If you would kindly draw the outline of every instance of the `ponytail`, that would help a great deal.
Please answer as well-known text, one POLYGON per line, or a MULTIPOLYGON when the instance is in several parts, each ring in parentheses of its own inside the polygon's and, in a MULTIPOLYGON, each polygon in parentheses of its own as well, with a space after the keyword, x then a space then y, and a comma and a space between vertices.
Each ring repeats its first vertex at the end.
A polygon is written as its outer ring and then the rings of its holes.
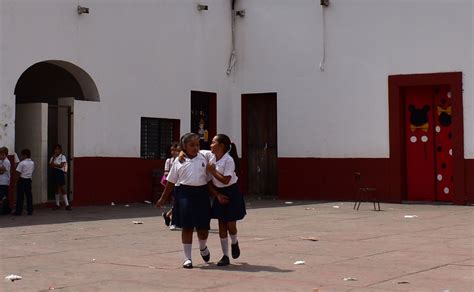
POLYGON ((239 159, 236 147, 234 143, 232 142, 231 142, 229 151, 229 155, 233 158, 235 166, 235 171, 238 175, 239 171, 239 165, 240 167, 239 159))
POLYGON ((216 135, 217 141, 218 143, 222 143, 225 147, 225 151, 233 158, 235 166, 235 172, 238 173, 239 169, 239 159, 238 157, 236 145, 232 142, 228 136, 224 134, 218 134, 216 135))

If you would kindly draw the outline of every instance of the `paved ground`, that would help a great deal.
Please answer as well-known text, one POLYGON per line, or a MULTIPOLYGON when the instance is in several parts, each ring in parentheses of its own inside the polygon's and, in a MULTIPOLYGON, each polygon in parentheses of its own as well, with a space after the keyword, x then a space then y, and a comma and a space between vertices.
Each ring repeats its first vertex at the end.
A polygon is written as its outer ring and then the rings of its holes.
POLYGON ((222 268, 215 265, 221 256, 218 237, 215 228, 210 236, 211 264, 203 264, 195 245, 193 250, 194 270, 185 270, 181 268, 183 258, 179 231, 168 231, 158 216, 160 212, 150 205, 142 204, 76 208, 72 212, 37 209, 34 216, 0 217, 0 269, 2 277, 12 274, 22 275, 23 279, 15 282, 1 280, 0 291, 46 291, 50 288, 62 291, 170 291, 193 290, 226 291, 461 291, 474 291, 474 208, 463 206, 410 205, 382 204, 382 212, 371 211, 369 204, 362 205, 360 211, 353 211, 350 203, 295 202, 288 204, 282 201, 253 201, 248 204, 248 216, 238 226, 242 256, 230 266, 222 268), (304 265, 293 265, 298 260, 306 261, 304 265), (132 224, 133 220, 144 221, 142 225, 132 224), (305 240, 303 237, 315 237, 318 241, 305 240), (414 218, 405 218, 405 215, 418 215, 414 218), (344 281, 350 277, 356 281, 344 281))

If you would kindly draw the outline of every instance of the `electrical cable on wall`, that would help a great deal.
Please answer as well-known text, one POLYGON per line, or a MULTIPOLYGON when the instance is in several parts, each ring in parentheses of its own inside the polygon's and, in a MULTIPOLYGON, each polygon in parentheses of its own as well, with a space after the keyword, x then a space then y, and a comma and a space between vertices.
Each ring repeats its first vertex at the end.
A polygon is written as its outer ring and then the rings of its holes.
POLYGON ((235 10, 235 4, 236 0, 231 0, 232 2, 232 26, 231 24, 232 32, 232 49, 231 54, 229 60, 228 67, 226 73, 229 77, 235 65, 236 60, 235 41, 235 19, 236 15, 235 10))
POLYGON ((328 8, 329 2, 330 1, 327 1, 321 0, 321 4, 322 22, 322 55, 319 67, 321 72, 324 72, 325 59, 326 55, 326 27, 325 10, 327 6, 328 8))

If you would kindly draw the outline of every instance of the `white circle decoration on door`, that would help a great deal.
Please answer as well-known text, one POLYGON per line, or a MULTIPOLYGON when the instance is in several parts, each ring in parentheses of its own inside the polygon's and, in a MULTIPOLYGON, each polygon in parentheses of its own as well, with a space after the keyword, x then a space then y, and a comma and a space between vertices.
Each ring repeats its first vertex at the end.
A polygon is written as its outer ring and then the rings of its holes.
POLYGON ((449 155, 452 156, 453 154, 453 150, 451 149, 449 149, 449 155))
POLYGON ((416 143, 417 141, 417 140, 416 136, 412 136, 411 135, 410 140, 412 143, 416 143))
POLYGON ((421 137, 421 141, 425 143, 428 141, 428 136, 425 135, 421 137))
POLYGON ((436 126, 435 129, 436 132, 439 133, 441 132, 441 127, 440 126, 436 126))
POLYGON ((451 98, 451 91, 447 92, 447 97, 450 98, 451 98))
POLYGON ((445 186, 444 191, 445 194, 449 194, 450 191, 448 187, 446 187, 445 186))
POLYGON ((440 181, 442 181, 443 177, 441 174, 438 174, 437 176, 437 180, 440 181))

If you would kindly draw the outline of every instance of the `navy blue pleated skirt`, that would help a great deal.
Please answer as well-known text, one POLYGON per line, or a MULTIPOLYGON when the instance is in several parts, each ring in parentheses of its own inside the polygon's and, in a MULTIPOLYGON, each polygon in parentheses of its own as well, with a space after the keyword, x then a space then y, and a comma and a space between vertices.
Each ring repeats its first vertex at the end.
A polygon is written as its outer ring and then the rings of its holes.
POLYGON ((243 197, 238 188, 237 183, 227 187, 221 188, 216 188, 216 190, 229 198, 228 204, 220 204, 216 197, 214 200, 212 206, 211 217, 213 218, 221 220, 225 222, 231 222, 243 219, 245 217, 246 213, 245 203, 243 197))
POLYGON ((179 186, 175 186, 174 195, 172 222, 176 227, 188 229, 205 230, 210 230, 211 208, 207 185, 201 186, 191 186, 181 185, 179 186))
POLYGON ((54 167, 52 176, 53 182, 53 184, 57 186, 62 186, 66 184, 65 175, 65 173, 60 169, 55 168, 54 167))

